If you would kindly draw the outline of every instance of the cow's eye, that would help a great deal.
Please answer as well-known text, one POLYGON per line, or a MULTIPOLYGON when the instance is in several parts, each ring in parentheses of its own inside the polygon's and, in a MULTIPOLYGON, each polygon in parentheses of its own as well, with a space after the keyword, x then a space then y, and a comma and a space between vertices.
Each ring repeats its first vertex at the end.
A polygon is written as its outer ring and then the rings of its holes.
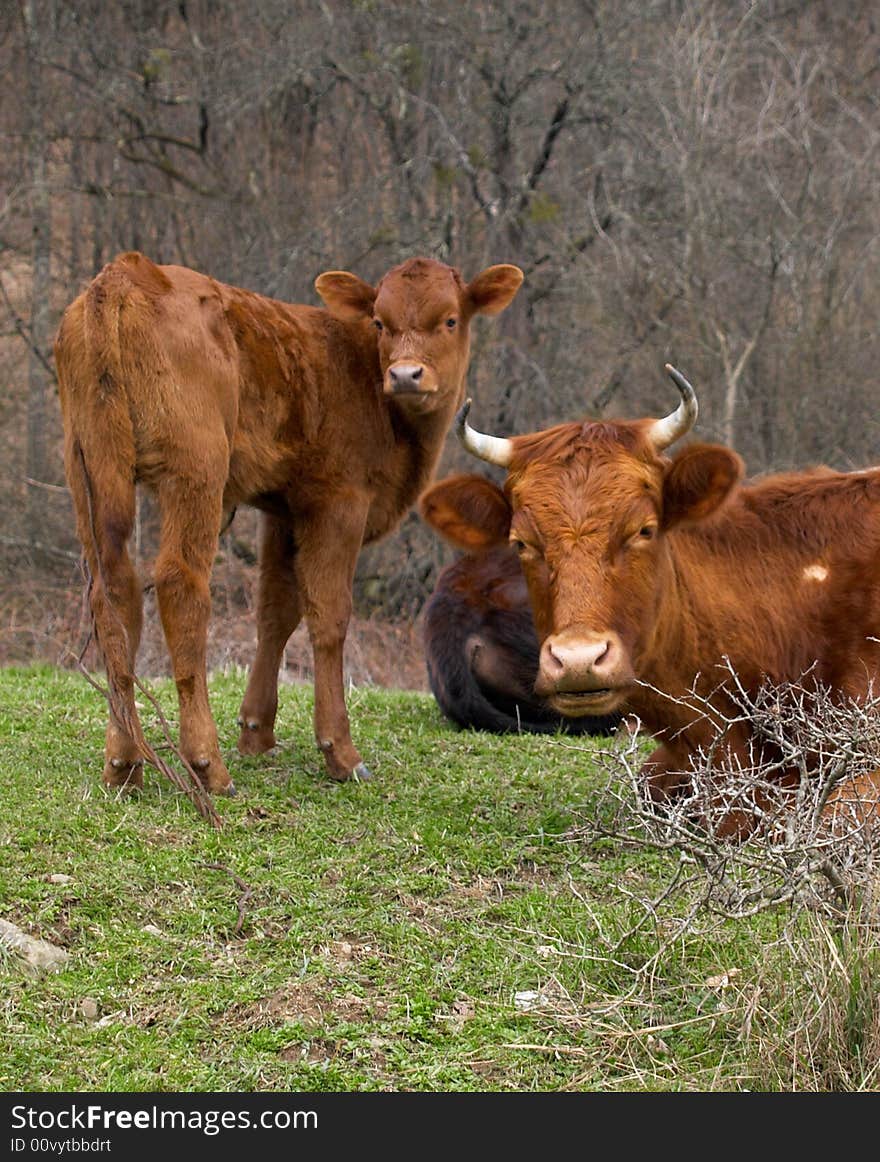
POLYGON ((450 317, 446 320, 446 324, 447 329, 451 331, 455 329, 457 325, 457 319, 454 317, 450 317))
POLYGON ((523 554, 529 549, 529 545, 524 541, 513 536, 510 540, 511 545, 519 555, 523 554))
POLYGON ((377 318, 373 318, 373 324, 377 332, 381 333, 384 330, 382 322, 377 318))
POLYGON ((638 538, 641 540, 652 540, 656 532, 656 526, 650 525, 645 525, 638 531, 638 538))

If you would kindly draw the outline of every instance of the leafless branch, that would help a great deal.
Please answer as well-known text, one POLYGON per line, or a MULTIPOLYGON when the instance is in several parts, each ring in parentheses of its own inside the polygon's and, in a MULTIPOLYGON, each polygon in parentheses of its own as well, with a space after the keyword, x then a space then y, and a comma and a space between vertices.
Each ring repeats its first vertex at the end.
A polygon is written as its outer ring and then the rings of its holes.
POLYGON ((743 918, 780 905, 829 909, 837 916, 862 902, 875 909, 873 882, 880 856, 880 809, 873 774, 880 765, 880 697, 872 692, 862 700, 836 698, 804 676, 802 682, 764 688, 750 697, 726 662, 727 690, 732 692, 732 709, 721 713, 709 698, 694 691, 671 700, 715 727, 715 737, 695 754, 686 772, 687 789, 669 801, 655 802, 648 792, 642 770, 646 742, 637 728, 623 744, 602 752, 609 778, 603 797, 605 805, 583 832, 654 850, 679 852, 682 861, 664 893, 655 900, 640 903, 647 912, 657 910, 669 894, 683 895, 682 865, 700 870, 687 886, 700 907, 731 917, 743 918), (753 817, 756 827, 745 843, 732 842, 720 825, 734 811, 753 817), (747 761, 732 757, 723 740, 736 725, 747 725, 754 738, 747 761), (781 772, 800 771, 797 788, 780 784, 781 772))
POLYGON ((243 926, 245 913, 245 905, 252 894, 253 890, 248 884, 223 864, 217 863, 205 863, 203 867, 224 872, 231 877, 241 893, 237 906, 238 914, 234 932, 236 936, 240 935, 243 926))

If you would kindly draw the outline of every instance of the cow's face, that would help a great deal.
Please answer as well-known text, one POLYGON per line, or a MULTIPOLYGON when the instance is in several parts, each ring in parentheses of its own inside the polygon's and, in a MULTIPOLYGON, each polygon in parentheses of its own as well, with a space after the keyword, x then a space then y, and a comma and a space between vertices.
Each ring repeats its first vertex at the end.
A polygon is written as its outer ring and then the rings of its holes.
POLYGON ((519 553, 541 647, 536 689, 560 714, 576 717, 586 714, 605 715, 617 710, 635 675, 644 637, 650 632, 662 571, 661 527, 663 470, 656 456, 644 449, 630 450, 633 428, 587 424, 569 434, 569 447, 562 456, 541 454, 509 473, 507 491, 510 509, 509 539, 519 553))
POLYGON ((706 519, 722 504, 741 475, 742 463, 731 450, 715 445, 690 445, 669 460, 657 444, 657 420, 635 422, 568 424, 540 433, 505 440, 494 448, 509 471, 503 491, 482 477, 463 475, 439 482, 425 493, 420 504, 423 517, 453 543, 472 552, 510 540, 519 553, 541 648, 536 690, 558 713, 572 717, 610 714, 620 708, 662 636, 661 603, 672 591, 668 535, 678 524, 706 519))
POLYGON ((330 310, 339 317, 351 320, 368 319, 377 334, 384 393, 422 410, 431 410, 437 403, 459 402, 470 357, 470 321, 476 313, 498 314, 512 301, 523 279, 522 271, 511 265, 491 266, 466 284, 456 269, 431 259, 415 257, 389 271, 374 288, 347 272, 328 272, 318 277, 316 287, 330 310))

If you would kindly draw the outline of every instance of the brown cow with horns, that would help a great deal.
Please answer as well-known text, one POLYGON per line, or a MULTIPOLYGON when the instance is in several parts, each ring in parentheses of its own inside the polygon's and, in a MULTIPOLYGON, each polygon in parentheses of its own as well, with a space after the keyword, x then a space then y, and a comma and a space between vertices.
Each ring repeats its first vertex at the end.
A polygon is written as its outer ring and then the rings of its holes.
MULTIPOLYGON (((724 445, 689 443, 670 456, 666 451, 690 431, 698 414, 695 392, 679 372, 666 366, 682 397, 678 408, 664 419, 570 422, 533 434, 501 438, 480 433, 467 424, 468 400, 456 420, 463 446, 480 459, 508 470, 503 490, 481 476, 458 475, 436 483, 421 497, 421 515, 448 539, 471 551, 512 543, 520 554, 541 647, 535 692, 559 713, 574 717, 634 712, 659 743, 642 768, 654 798, 684 791, 691 757, 717 738, 718 725, 694 708, 694 694, 738 722, 724 739, 730 758, 749 764, 750 730, 736 712, 729 683, 733 670, 743 690, 753 696, 763 684, 799 683, 805 677, 839 695, 856 699, 869 695, 880 665, 880 468, 845 473, 824 468, 779 474, 743 484, 741 457, 724 445)), ((733 811, 721 817, 720 834, 743 835, 754 823, 733 811)), ((795 785, 796 772, 780 771, 780 784, 795 785)))
POLYGON ((332 779, 370 776, 352 741, 343 690, 343 652, 356 562, 361 546, 390 532, 431 479, 453 416, 462 401, 469 358, 469 327, 475 314, 498 314, 512 301, 523 279, 515 265, 492 265, 467 283, 448 265, 419 256, 391 269, 374 287, 349 272, 328 271, 314 283, 327 309, 276 301, 179 266, 157 265, 136 251, 114 258, 66 310, 54 345, 65 437, 65 468, 90 578, 90 605, 112 695, 103 778, 108 786, 142 785, 143 738, 134 703, 134 671, 142 620, 141 588, 128 554, 138 482, 154 490, 161 514, 161 539, 153 577, 179 698, 180 751, 211 793, 234 793, 207 698, 206 657, 210 573, 223 523, 240 503, 262 510, 256 655, 241 708, 240 751, 259 753, 274 745, 278 670, 288 638, 304 616, 315 657, 314 731, 332 779))

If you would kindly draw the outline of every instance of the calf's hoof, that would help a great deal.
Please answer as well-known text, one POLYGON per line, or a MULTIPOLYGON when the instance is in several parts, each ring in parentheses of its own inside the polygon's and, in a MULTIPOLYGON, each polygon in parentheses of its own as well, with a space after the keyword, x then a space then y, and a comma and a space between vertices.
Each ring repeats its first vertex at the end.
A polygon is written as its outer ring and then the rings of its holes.
POLYGON ((129 791, 139 791, 143 789, 144 783, 142 758, 131 761, 120 758, 108 758, 105 763, 102 779, 104 785, 109 789, 129 791))
POLYGON ((334 743, 330 740, 318 740, 318 746, 324 757, 329 777, 335 781, 342 782, 350 781, 363 782, 372 780, 372 775, 369 769, 358 756, 350 764, 343 761, 335 755, 334 743))
POLYGON ((241 730, 237 746, 239 753, 246 755, 255 755, 265 753, 273 749, 277 743, 272 727, 264 727, 257 720, 238 719, 241 730))
POLYGON ((233 797, 237 792, 226 767, 221 759, 214 759, 204 756, 188 760, 190 765, 204 787, 212 796, 223 795, 233 797))

